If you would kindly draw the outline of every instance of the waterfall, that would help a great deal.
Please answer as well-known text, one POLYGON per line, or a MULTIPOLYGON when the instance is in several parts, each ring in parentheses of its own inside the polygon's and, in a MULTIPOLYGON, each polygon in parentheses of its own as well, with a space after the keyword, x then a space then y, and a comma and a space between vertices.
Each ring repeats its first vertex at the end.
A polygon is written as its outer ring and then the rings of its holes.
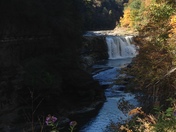
POLYGON ((109 59, 127 58, 131 57, 129 58, 131 58, 136 56, 137 54, 137 49, 135 45, 131 43, 133 42, 133 36, 127 36, 123 37, 117 36, 107 36, 106 38, 107 48, 108 46, 108 51, 109 59))

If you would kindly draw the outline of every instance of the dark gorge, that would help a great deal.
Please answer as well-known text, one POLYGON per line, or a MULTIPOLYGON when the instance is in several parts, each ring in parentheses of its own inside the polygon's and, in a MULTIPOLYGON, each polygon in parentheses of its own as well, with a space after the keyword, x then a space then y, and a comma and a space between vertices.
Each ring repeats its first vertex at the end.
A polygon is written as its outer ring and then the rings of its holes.
POLYGON ((122 15, 122 5, 123 1, 120 3, 113 1, 97 1, 75 0, 32 0, 28 1, 18 0, 1 0, 0 5, 0 14, 1 18, 0 23, 0 69, 0 115, 1 119, 0 124, 0 132, 9 132, 32 131, 41 129, 41 127, 38 120, 45 118, 49 113, 59 117, 60 121, 66 120, 68 123, 67 117, 71 111, 78 110, 91 105, 99 101, 103 102, 105 98, 103 89, 102 88, 97 81, 93 80, 87 69, 90 66, 95 62, 99 60, 108 58, 106 45, 99 46, 100 43, 105 43, 105 38, 92 38, 95 45, 90 44, 92 40, 82 37, 85 30, 100 29, 110 29, 114 28, 116 22, 122 15), (90 64, 84 56, 91 57, 90 64), (95 20, 98 16, 102 19, 95 20), (103 24, 97 24, 101 22, 103 24))

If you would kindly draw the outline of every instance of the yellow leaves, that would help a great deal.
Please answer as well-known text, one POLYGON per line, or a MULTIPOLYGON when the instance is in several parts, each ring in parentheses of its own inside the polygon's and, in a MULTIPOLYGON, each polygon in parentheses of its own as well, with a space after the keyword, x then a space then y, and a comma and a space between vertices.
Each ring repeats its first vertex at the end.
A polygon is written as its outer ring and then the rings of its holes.
POLYGON ((170 23, 169 23, 171 27, 171 30, 168 32, 170 32, 169 37, 172 37, 174 33, 175 35, 176 33, 176 15, 172 15, 170 18, 170 23))
POLYGON ((131 18, 131 12, 130 8, 127 8, 124 12, 124 16, 120 18, 120 22, 122 27, 131 27, 132 23, 131 18))
POLYGON ((133 125, 130 125, 130 122, 129 124, 121 125, 120 129, 121 131, 130 132, 134 132, 132 131, 139 132, 155 132, 154 130, 154 126, 157 122, 157 118, 153 115, 144 113, 144 110, 143 112, 142 107, 138 107, 134 109, 132 109, 129 113, 129 115, 133 115, 140 114, 140 116, 133 116, 136 117, 132 119, 133 121, 132 120, 133 124, 132 122, 133 125))
POLYGON ((170 18, 170 25, 174 28, 176 28, 176 15, 172 15, 170 18))
POLYGON ((144 114, 144 113, 142 110, 141 111, 142 107, 138 107, 136 108, 131 110, 128 114, 129 115, 144 114))
POLYGON ((146 16, 148 16, 149 11, 144 8, 149 7, 147 6, 151 5, 151 4, 153 0, 143 0, 145 1, 139 0, 140 1, 134 0, 129 0, 127 5, 124 11, 124 16, 120 18, 120 22, 122 27, 127 27, 135 29, 140 29, 141 27, 142 26, 146 24, 147 22, 146 16), (131 8, 134 7, 139 6, 139 8, 131 8), (140 3, 140 6, 137 4, 140 3))
POLYGON ((144 6, 147 7, 152 3, 152 0, 144 0, 144 6))
POLYGON ((125 130, 127 132, 133 132, 133 131, 126 127, 122 125, 121 124, 120 130, 123 131, 125 130))
MULTIPOLYGON (((136 121, 140 123, 140 124, 137 129, 138 132, 156 132, 152 129, 155 128, 151 125, 153 125, 150 121, 146 120, 148 118, 140 118, 138 117, 136 121)), ((145 116, 148 117, 148 115, 145 116)), ((154 117, 154 116, 153 115, 153 117, 154 117)))
MULTIPOLYGON (((176 40, 176 15, 172 15, 170 18, 170 23, 168 24, 172 27, 171 28, 169 31, 169 36, 168 34, 169 38, 168 41, 169 45, 169 49, 171 49, 170 52, 171 53, 175 56, 176 52, 175 53, 176 48, 175 50, 176 40)), ((176 63, 176 62, 173 61, 173 63, 176 63)))
POLYGON ((171 32, 168 36, 170 39, 172 36, 171 32))
POLYGON ((176 23, 176 15, 172 15, 174 16, 171 16, 171 23, 176 23))

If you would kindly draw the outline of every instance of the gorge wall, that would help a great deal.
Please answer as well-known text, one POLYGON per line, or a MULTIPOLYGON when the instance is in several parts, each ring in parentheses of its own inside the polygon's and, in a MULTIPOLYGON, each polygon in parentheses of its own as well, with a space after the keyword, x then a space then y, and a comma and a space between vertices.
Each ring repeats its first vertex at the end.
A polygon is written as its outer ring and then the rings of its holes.
POLYGON ((86 69, 90 67, 98 61, 106 59, 108 59, 108 50, 106 40, 106 36, 97 36, 93 35, 95 36, 83 36, 83 43, 80 54, 80 64, 82 68, 86 70, 86 69))
MULTIPOLYGON (((89 43, 86 48, 86 44, 82 47, 82 35, 83 29, 82 25, 84 25, 80 16, 82 16, 80 7, 82 7, 82 1, 78 0, 47 0, 43 1, 39 0, 29 0, 31 1, 17 0, 9 1, 5 0, 1 0, 0 9, 1 20, 0 23, 0 90, 0 131, 19 131, 23 130, 26 131, 31 129, 31 123, 35 123, 36 127, 38 124, 38 117, 44 117, 50 114, 67 117, 70 111, 77 109, 81 109, 86 106, 88 107, 93 103, 99 101, 105 101, 104 92, 100 85, 91 76, 84 68, 93 64, 92 62, 85 59, 91 53, 94 62, 100 59, 104 59, 108 57, 105 51, 106 48, 104 38, 102 40, 98 38, 94 40, 93 38, 86 39, 84 43, 89 43), (80 60, 80 48, 84 57, 85 56, 84 60, 80 60), (94 41, 95 45, 94 45, 89 41, 94 41)), ((92 9, 96 9, 93 4, 89 4, 85 7, 91 6, 92 9)), ((114 17, 110 17, 113 23, 116 21, 114 17)), ((110 16, 109 12, 106 11, 106 15, 110 16)), ((93 21, 94 17, 89 20, 93 21)), ((88 14, 87 11, 83 12, 88 14)))
POLYGON ((82 69, 77 65, 77 56, 73 50, 75 48, 71 48, 67 45, 69 49, 59 46, 57 39, 49 37, 35 39, 33 38, 29 39, 9 40, 1 40, 0 43, 1 48, 0 53, 1 62, 0 63, 1 70, 0 71, 1 74, 0 79, 0 97, 0 105, 1 107, 0 112, 0 116, 2 120, 0 122, 0 130, 4 131, 4 130, 15 131, 23 129, 29 129, 32 118, 31 111, 35 111, 34 116, 36 122, 38 116, 45 116, 48 114, 56 114, 59 116, 63 116, 67 117, 71 111, 82 109, 89 106, 98 101, 104 101, 105 98, 103 90, 97 81, 94 81, 92 77, 89 73, 82 69))
POLYGON ((0 122, 0 131, 4 132, 7 131, 31 131, 31 123, 34 123, 38 128, 39 126, 38 117, 44 118, 49 114, 55 115, 60 119, 59 117, 68 117, 69 113, 77 109, 81 109, 85 107, 89 107, 92 103, 99 101, 104 101, 104 93, 97 81, 94 81, 90 74, 80 68, 78 64, 79 58, 79 54, 78 50, 82 43, 81 40, 81 21, 79 17, 79 12, 77 0, 55 0, 42 2, 37 0, 32 0, 28 2, 24 2, 23 0, 15 0, 8 2, 6 0, 2 0, 0 6, 0 13, 3 12, 0 23, 0 92, 0 118, 2 119, 0 122))

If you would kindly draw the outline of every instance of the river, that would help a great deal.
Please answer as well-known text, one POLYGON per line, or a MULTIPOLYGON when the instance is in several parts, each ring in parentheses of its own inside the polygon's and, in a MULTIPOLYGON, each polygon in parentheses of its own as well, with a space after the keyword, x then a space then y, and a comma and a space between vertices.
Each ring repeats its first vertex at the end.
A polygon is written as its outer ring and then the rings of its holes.
POLYGON ((121 59, 115 59, 111 60, 111 59, 99 62, 93 66, 94 70, 93 75, 94 80, 98 80, 101 85, 106 85, 107 87, 105 91, 106 99, 106 101, 101 108, 96 116, 90 119, 80 130, 80 132, 109 132, 108 126, 109 126, 111 122, 117 123, 118 122, 122 122, 125 120, 130 119, 130 116, 119 108, 119 104, 123 102, 128 102, 128 106, 124 106, 127 107, 133 108, 138 106, 138 103, 136 99, 134 94, 124 92, 125 86, 126 85, 117 85, 116 82, 120 76, 124 76, 120 73, 121 68, 123 68, 130 64, 132 60, 131 58, 125 58, 121 59))
MULTIPOLYGON (((79 130, 79 132, 110 132, 112 131, 108 128, 112 122, 115 123, 122 123, 122 122, 131 118, 128 114, 128 111, 133 108, 137 107, 138 105, 137 99, 136 99, 134 94, 125 92, 125 85, 123 84, 117 84, 117 80, 121 77, 123 77, 128 76, 120 73, 121 69, 127 67, 132 61, 132 59, 138 55, 138 51, 137 47, 133 44, 133 36, 125 36, 107 35, 106 33, 106 43, 107 43, 109 59, 100 61, 92 66, 92 75, 95 80, 99 81, 100 85, 104 86, 105 88, 105 92, 106 100, 102 107, 98 110, 98 112, 87 121, 86 122, 79 130)), ((105 33, 103 32, 88 32, 87 35, 97 35, 97 36, 101 35, 105 35, 105 33)))

